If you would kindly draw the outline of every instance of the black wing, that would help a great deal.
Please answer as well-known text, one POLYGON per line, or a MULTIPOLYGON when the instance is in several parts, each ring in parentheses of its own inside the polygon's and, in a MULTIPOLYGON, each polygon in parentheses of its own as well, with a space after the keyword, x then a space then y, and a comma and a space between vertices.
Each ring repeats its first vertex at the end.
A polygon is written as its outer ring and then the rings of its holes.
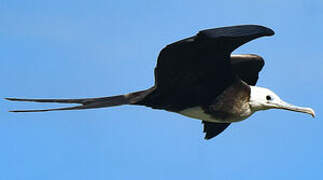
MULTIPOLYGON (((243 55, 231 55, 231 63, 233 71, 244 81, 248 84, 251 85, 255 85, 258 79, 258 73, 260 72, 264 65, 264 61, 262 57, 256 55, 250 54, 247 54, 243 55)), ((230 124, 231 123, 215 123, 203 121, 204 128, 203 132, 205 132, 205 139, 210 139, 214 137, 215 137, 226 129, 230 124)))
POLYGON ((255 85, 258 79, 258 73, 260 72, 264 65, 264 61, 262 57, 252 54, 246 54, 244 55, 231 55, 231 64, 234 72, 244 81, 248 84, 251 85, 255 85))
POLYGON ((203 132, 207 133, 205 135, 205 139, 207 140, 212 138, 218 135, 226 129, 230 124, 231 123, 215 123, 203 121, 201 122, 205 125, 204 126, 203 132))
POLYGON ((155 70, 155 78, 156 90, 141 103, 154 108, 164 109, 172 111, 178 111, 198 105, 209 104, 227 87, 234 81, 235 74, 232 70, 229 59, 232 51, 245 43, 259 37, 272 35, 275 33, 270 29, 262 26, 252 25, 244 25, 240 26, 235 26, 211 29, 200 31, 197 35, 174 43, 167 46, 160 52, 155 70))

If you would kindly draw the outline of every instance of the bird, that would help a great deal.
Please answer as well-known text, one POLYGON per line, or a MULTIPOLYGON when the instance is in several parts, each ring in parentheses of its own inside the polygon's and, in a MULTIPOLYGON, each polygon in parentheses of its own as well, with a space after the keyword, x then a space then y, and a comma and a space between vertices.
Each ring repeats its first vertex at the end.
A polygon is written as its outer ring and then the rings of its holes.
POLYGON ((289 104, 283 100, 271 90, 266 88, 255 86, 258 79, 258 75, 264 65, 264 60, 261 56, 253 54, 232 54, 233 51, 242 45, 257 38, 274 35, 273 29, 258 25, 237 25, 201 30, 194 36, 169 44, 161 50, 157 59, 157 64, 154 70, 155 82, 153 86, 145 90, 114 96, 94 98, 68 99, 36 99, 14 98, 4 98, 11 101, 23 101, 51 103, 75 103, 80 105, 71 107, 67 107, 52 109, 30 110, 15 110, 9 112, 38 112, 68 110, 77 110, 110 107, 124 105, 139 105, 161 110, 177 113, 192 118, 197 119, 202 121, 206 140, 216 137, 222 132, 232 123, 238 122, 246 119, 258 111, 272 109, 281 109, 310 114, 315 118, 315 113, 313 109, 306 107, 300 107, 289 104))

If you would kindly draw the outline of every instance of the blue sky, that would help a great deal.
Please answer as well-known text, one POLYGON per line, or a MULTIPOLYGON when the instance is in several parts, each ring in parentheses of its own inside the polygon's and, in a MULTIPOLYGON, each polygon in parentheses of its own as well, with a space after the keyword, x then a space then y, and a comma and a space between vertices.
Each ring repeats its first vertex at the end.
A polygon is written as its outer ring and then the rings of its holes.
POLYGON ((258 85, 272 89, 283 99, 293 104, 312 107, 318 116, 313 120, 309 115, 285 111, 273 110, 256 113, 247 120, 232 125, 218 137, 209 141, 204 141, 201 122, 173 113, 135 106, 125 106, 106 109, 41 113, 15 114, 6 112, 13 109, 57 107, 62 105, 8 102, 0 100, 0 180, 13 180, 28 179, 39 180, 102 179, 116 180, 139 179, 232 179, 323 179, 323 123, 322 119, 323 65, 322 36, 323 2, 319 0, 308 1, 304 0, 284 1, 275 0, 249 1, 235 1, 231 0, 181 1, 168 0, 160 1, 102 1, 98 0, 88 1, 47 1, 41 0, 29 1, 5 0, 0 2, 0 68, 0 97, 52 98, 70 98, 93 97, 115 95, 148 88, 153 85, 153 71, 159 51, 166 45, 194 34, 201 29, 242 24, 257 24, 269 27, 276 32, 275 36, 255 40, 238 49, 233 53, 254 53, 264 57, 266 64, 260 75, 258 85))

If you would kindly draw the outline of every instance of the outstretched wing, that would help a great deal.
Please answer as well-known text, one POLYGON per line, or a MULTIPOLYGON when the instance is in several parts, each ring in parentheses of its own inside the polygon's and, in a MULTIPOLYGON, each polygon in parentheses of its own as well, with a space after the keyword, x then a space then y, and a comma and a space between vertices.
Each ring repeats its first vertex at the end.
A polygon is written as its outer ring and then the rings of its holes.
POLYGON ((259 37, 272 35, 275 33, 270 29, 262 26, 252 25, 244 25, 240 26, 235 26, 211 29, 200 31, 197 35, 174 43, 167 46, 160 52, 155 70, 155 82, 157 89, 151 96, 160 97, 147 105, 156 108, 163 108, 172 111, 177 111, 200 104, 208 104, 215 98, 227 87, 232 83, 235 77, 235 73, 233 72, 229 61, 231 52, 245 43, 259 37))

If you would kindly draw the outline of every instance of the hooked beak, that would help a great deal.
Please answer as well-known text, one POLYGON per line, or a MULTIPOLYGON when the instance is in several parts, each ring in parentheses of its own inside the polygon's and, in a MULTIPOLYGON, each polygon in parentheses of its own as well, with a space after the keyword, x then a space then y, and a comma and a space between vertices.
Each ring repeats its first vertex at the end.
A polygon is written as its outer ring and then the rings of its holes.
POLYGON ((313 109, 306 107, 300 107, 293 105, 287 103, 281 100, 279 103, 276 103, 274 104, 274 108, 279 109, 283 109, 292 111, 305 113, 310 114, 313 118, 315 117, 315 113, 313 109))

